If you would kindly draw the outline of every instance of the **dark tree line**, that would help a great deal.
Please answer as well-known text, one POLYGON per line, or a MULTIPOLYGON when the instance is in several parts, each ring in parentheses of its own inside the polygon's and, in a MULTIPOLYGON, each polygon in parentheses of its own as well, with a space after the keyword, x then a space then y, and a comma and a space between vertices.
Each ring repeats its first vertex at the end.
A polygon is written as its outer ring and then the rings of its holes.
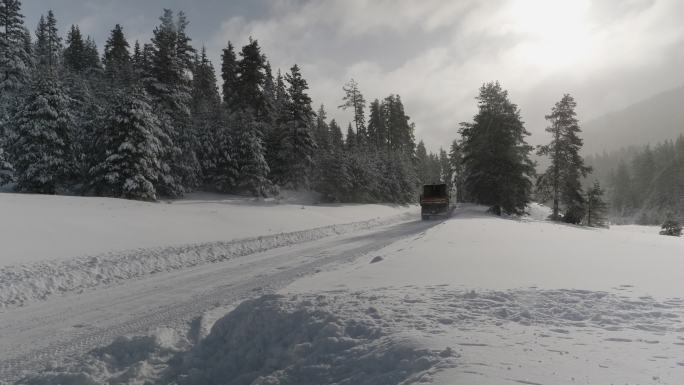
POLYGON ((457 199, 487 205, 497 214, 521 214, 534 194, 553 203, 553 219, 576 223, 597 221, 605 207, 595 202, 603 192, 597 185, 585 193, 579 181, 589 172, 578 152, 582 145, 572 97, 566 94, 547 117, 553 142, 538 149, 539 154, 551 157, 551 168, 538 177, 534 191, 534 166, 529 157, 533 148, 526 143, 527 132, 518 109, 498 83, 484 84, 477 98, 479 109, 472 122, 461 124, 461 138, 435 153, 429 153, 422 141, 416 142, 413 125, 398 94, 368 102, 354 79, 344 85, 340 108, 350 111, 353 117, 345 131, 321 106, 314 112, 307 82, 296 63, 285 73, 274 71, 257 41, 252 39, 238 51, 229 41, 222 54, 219 80, 204 48, 197 51, 187 33, 189 22, 183 12, 164 11, 150 41, 129 43, 120 24, 113 28, 100 56, 95 42, 73 25, 63 41, 52 10, 39 20, 34 40, 24 25, 20 0, 0 0, 0 183, 13 183, 16 191, 53 194, 74 193, 152 200, 161 196, 176 197, 196 189, 263 196, 274 195, 280 188, 318 191, 327 202, 413 202, 420 184, 444 183, 457 190, 457 199))
MULTIPOLYGON (((345 85, 341 108, 354 112, 345 136, 336 120, 328 120, 323 105, 315 112, 300 67, 294 64, 287 73, 274 72, 256 40, 252 39, 238 51, 230 42, 223 51, 218 79, 204 48, 197 50, 186 32, 189 22, 183 12, 164 11, 150 41, 130 44, 121 25, 114 26, 100 56, 96 43, 74 24, 62 40, 52 10, 39 20, 34 40, 24 24, 20 0, 0 0, 0 183, 13 183, 16 191, 53 194, 74 193, 152 200, 161 196, 176 197, 195 189, 266 196, 276 194, 279 188, 310 189, 320 192, 325 200, 344 202, 412 202, 420 182, 439 178, 422 174, 426 159, 419 144, 417 157, 413 126, 398 94, 367 103, 355 80, 345 85)), ((440 154, 440 168, 448 168, 446 154, 440 154)))
POLYGON ((684 135, 674 140, 669 140, 652 146, 632 147, 590 156, 587 159, 608 188, 607 193, 609 197, 612 216, 626 222, 636 222, 640 224, 660 224, 668 220, 682 220, 684 211, 684 135))

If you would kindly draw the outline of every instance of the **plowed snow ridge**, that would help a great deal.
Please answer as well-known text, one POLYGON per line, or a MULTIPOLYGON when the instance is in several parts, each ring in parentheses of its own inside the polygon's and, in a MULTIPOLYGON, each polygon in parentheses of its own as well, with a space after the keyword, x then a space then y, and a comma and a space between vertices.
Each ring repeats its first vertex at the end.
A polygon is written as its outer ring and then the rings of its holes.
POLYGON ((123 252, 73 258, 68 260, 40 262, 0 267, 0 308, 6 307, 21 306, 31 301, 43 300, 53 294, 72 292, 104 285, 119 283, 123 281, 161 272, 173 271, 209 263, 215 263, 272 249, 320 239, 331 236, 370 229, 376 227, 413 219, 414 215, 407 213, 400 215, 344 224, 331 225, 300 231, 233 240, 146 249, 136 249, 123 252))

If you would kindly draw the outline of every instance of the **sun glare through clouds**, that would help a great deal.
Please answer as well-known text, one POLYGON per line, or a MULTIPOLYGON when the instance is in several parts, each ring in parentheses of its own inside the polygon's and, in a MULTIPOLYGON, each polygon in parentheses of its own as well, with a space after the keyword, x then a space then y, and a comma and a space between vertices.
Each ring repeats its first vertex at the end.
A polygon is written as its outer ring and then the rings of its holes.
POLYGON ((511 30, 523 37, 516 55, 517 59, 543 71, 555 71, 579 64, 588 60, 590 55, 592 45, 590 29, 586 17, 591 3, 587 0, 514 0, 510 6, 510 12, 511 30))

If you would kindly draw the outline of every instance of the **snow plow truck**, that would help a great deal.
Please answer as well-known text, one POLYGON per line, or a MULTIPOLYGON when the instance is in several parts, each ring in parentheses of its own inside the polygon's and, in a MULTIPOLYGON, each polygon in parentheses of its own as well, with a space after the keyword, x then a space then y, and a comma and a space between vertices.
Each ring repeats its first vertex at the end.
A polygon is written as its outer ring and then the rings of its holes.
POLYGON ((455 200, 452 200, 451 194, 446 184, 430 184, 423 186, 423 191, 420 196, 421 214, 422 220, 428 220, 434 217, 446 217, 451 214, 455 200))

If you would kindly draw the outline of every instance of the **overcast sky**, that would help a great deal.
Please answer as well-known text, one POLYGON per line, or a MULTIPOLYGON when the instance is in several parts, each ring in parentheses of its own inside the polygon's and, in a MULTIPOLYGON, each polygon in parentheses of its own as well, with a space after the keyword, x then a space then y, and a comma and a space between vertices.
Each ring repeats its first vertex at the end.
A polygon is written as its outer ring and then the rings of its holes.
POLYGON ((109 31, 117 23, 122 24, 129 40, 148 41, 163 7, 185 11, 191 23, 189 30, 195 46, 206 45, 215 66, 219 67, 220 51, 230 39, 239 48, 252 36, 257 39, 274 67, 286 70, 294 63, 299 64, 311 88, 310 92, 316 106, 324 102, 330 115, 346 126, 350 115, 335 108, 341 103, 343 84, 352 77, 357 80, 367 100, 384 97, 391 93, 401 94, 408 114, 416 124, 416 136, 423 139, 430 149, 446 148, 456 135, 459 122, 471 119, 476 107, 474 99, 481 83, 498 79, 521 109, 534 145, 544 141, 545 114, 564 93, 571 93, 577 100, 580 119, 585 121, 684 83, 684 0, 338 0, 232 0, 23 0, 23 11, 32 32, 40 15, 53 8, 63 35, 70 24, 78 24, 83 32, 93 36, 101 49, 109 31))

